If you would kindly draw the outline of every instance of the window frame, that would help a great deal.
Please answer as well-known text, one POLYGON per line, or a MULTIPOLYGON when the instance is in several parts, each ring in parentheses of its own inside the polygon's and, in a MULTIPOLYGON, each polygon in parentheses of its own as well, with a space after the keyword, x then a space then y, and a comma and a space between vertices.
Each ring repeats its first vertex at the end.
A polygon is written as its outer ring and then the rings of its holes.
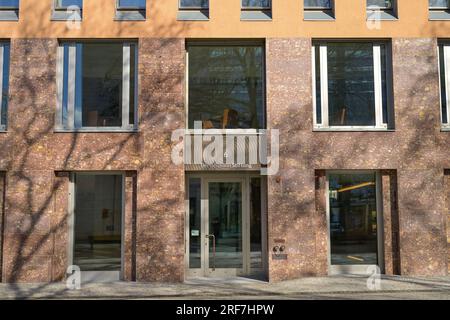
POLYGON ((312 45, 312 78, 313 120, 313 127, 315 131, 386 131, 393 127, 392 100, 392 81, 391 56, 390 43, 386 41, 369 41, 353 40, 322 40, 314 41, 312 45), (375 115, 375 125, 371 126, 357 125, 359 126, 329 126, 329 106, 328 102, 329 98, 328 85, 328 60, 327 49, 328 43, 337 43, 339 42, 361 42, 372 43, 373 51, 374 87, 375 115), (383 104, 381 46, 385 45, 386 67, 386 84, 387 122, 384 123, 383 104), (318 112, 316 78, 317 72, 320 73, 320 96, 321 103, 320 105, 321 123, 317 123, 317 110, 318 112), (320 70, 316 70, 316 50, 319 50, 319 61, 320 70))
MULTIPOLYGON (((131 132, 138 130, 138 55, 139 47, 137 41, 61 41, 58 46, 57 59, 57 104, 55 124, 55 131, 70 132, 76 131, 79 132, 131 132), (78 62, 79 57, 82 53, 82 46, 86 43, 103 43, 113 42, 122 44, 123 51, 122 78, 122 126, 110 127, 98 127, 76 126, 76 86, 80 84, 77 82, 76 75, 81 67, 78 62), (134 124, 130 124, 130 95, 123 92, 130 93, 130 68, 131 46, 135 46, 134 95, 134 124), (67 123, 64 123, 63 116, 64 90, 67 90, 67 123), (67 88, 64 87, 65 46, 67 46, 67 88), (128 63, 126 62, 128 56, 128 63)), ((80 114, 82 118, 82 105, 80 105, 80 114)))
POLYGON ((210 41, 198 41, 186 42, 185 53, 186 68, 185 77, 185 126, 187 134, 193 134, 199 130, 198 128, 189 128, 189 48, 196 46, 225 46, 229 47, 238 46, 247 46, 262 47, 262 76, 263 100, 263 113, 264 117, 263 124, 263 128, 256 129, 254 128, 222 129, 204 129, 200 128, 200 131, 205 130, 209 130, 209 132, 214 132, 220 134, 257 134, 259 130, 267 130, 267 90, 266 85, 267 81, 266 76, 266 48, 264 42, 258 41, 234 41, 230 42, 210 41))
POLYGON ((444 41, 438 42, 437 55, 438 53, 439 79, 439 98, 440 112, 441 126, 443 130, 448 131, 450 130, 450 92, 449 88, 450 84, 450 41, 444 41), (446 118, 447 123, 444 123, 444 119, 443 108, 444 110, 443 102, 445 98, 446 104, 446 118), (443 81, 445 85, 445 96, 442 96, 443 90, 442 85, 443 81), (441 68, 445 69, 444 70, 444 79, 441 78, 441 68), (444 56, 441 58, 440 49, 442 45, 444 56))
POLYGON ((0 132, 6 132, 7 128, 8 118, 8 113, 9 91, 10 66, 10 42, 6 41, 0 41, 0 132), (5 66, 5 48, 7 48, 9 57, 8 64, 9 65, 5 66), (2 117, 4 111, 6 115, 6 121, 4 124, 2 117), (5 96, 6 102, 4 103, 3 99, 5 96), (5 103, 5 110, 2 109, 5 103), (3 81, 6 80, 6 83, 3 81), (6 76, 5 74, 6 71, 6 76))

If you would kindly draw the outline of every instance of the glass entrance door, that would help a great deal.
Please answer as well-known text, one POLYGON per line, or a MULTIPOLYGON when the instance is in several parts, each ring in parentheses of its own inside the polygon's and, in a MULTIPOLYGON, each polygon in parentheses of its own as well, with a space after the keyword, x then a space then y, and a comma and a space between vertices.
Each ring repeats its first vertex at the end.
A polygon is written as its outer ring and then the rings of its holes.
POLYGON ((190 177, 188 181, 188 199, 186 228, 187 254, 186 264, 189 276, 210 276, 215 277, 249 275, 262 272, 263 266, 262 220, 261 215, 262 204, 261 189, 261 183, 259 178, 226 178, 204 177, 190 177))

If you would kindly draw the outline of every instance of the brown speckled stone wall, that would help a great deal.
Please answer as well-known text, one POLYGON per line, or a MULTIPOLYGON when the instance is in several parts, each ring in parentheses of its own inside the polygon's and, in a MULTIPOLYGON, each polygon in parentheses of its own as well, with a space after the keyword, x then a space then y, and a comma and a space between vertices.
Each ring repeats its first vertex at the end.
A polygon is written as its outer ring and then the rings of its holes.
POLYGON ((392 39, 394 96, 396 130, 392 132, 313 132, 312 113, 311 39, 290 39, 267 39, 267 71, 268 127, 280 129, 280 170, 277 176, 269 178, 269 249, 273 246, 275 238, 286 238, 289 257, 287 261, 269 260, 269 278, 274 281, 299 277, 305 275, 321 275, 327 273, 327 244, 326 216, 323 212, 325 199, 317 199, 324 191, 323 170, 387 169, 397 174, 383 176, 384 188, 390 192, 383 197, 383 206, 386 211, 385 247, 386 272, 410 275, 441 275, 446 273, 447 267, 443 201, 443 168, 449 161, 448 132, 440 132, 438 63, 436 51, 436 39, 392 39), (397 199, 390 196, 398 193, 397 199))
POLYGON ((139 133, 57 133, 53 132, 56 103, 56 51, 58 43, 56 39, 12 39, 11 44, 11 62, 9 120, 7 133, 0 133, 0 143, 3 151, 0 155, 0 170, 6 171, 6 179, 9 186, 6 190, 3 257, 3 282, 49 282, 63 279, 67 265, 68 228, 67 224, 70 172, 85 171, 118 171, 126 173, 125 190, 124 279, 144 281, 181 281, 183 277, 184 239, 182 230, 184 214, 184 168, 171 165, 170 136, 172 129, 184 126, 184 97, 183 93, 184 67, 184 39, 140 39, 139 74, 139 133))

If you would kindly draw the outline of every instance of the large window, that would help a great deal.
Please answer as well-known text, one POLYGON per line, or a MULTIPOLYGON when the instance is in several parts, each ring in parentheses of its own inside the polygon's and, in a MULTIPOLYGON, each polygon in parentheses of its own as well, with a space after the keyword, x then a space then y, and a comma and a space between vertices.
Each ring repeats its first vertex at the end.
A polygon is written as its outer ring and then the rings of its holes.
POLYGON ((117 2, 116 7, 117 5, 115 19, 118 20, 127 20, 144 21, 146 18, 146 0, 116 0, 117 2))
POLYGON ((315 91, 314 98, 314 123, 316 128, 347 129, 386 129, 391 126, 390 119, 390 84, 387 70, 388 66, 387 44, 383 43, 361 42, 315 42, 313 48, 313 69, 314 77, 313 86, 315 91))
POLYGON ((0 21, 17 21, 19 18, 19 7, 20 1, 18 0, 0 0, 0 21))
MULTIPOLYGON (((379 257, 380 249, 378 243, 380 236, 380 217, 377 207, 377 176, 376 172, 345 172, 343 173, 329 173, 328 178, 329 190, 328 194, 329 212, 330 261, 331 267, 335 266, 370 265, 381 265, 379 257)), ((367 270, 361 269, 362 273, 367 270)))
POLYGON ((58 89, 58 104, 56 124, 58 130, 111 130, 118 129, 128 130, 136 128, 136 65, 137 53, 136 44, 132 43, 110 42, 87 42, 83 43, 62 43, 59 48, 58 89))
POLYGON ((0 102, 1 106, 0 115, 0 131, 6 130, 7 120, 7 115, 9 90, 9 73, 10 51, 10 47, 9 43, 0 43, 0 102))
POLYGON ((203 45, 198 44, 188 46, 189 61, 188 82, 189 91, 188 114, 188 128, 194 128, 194 122, 201 122, 204 129, 216 128, 221 129, 257 129, 265 127, 264 108, 264 50, 262 46, 256 45, 203 45))
POLYGON ((441 102, 441 114, 442 124, 445 129, 450 129, 450 94, 449 90, 450 86, 450 44, 446 43, 441 43, 439 45, 440 75, 441 102))

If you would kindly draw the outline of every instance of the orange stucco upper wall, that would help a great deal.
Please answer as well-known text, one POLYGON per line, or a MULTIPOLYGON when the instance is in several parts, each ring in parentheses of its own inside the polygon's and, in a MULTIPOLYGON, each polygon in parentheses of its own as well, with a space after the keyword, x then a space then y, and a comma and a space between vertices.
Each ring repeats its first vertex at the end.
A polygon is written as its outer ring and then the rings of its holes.
POLYGON ((52 0, 20 0, 20 18, 18 22, 0 22, 0 38, 124 38, 157 37, 208 38, 255 38, 288 37, 339 38, 383 38, 406 37, 427 37, 450 38, 450 21, 428 21, 428 0, 398 0, 398 21, 382 21, 379 30, 368 27, 365 7, 367 0, 335 0, 336 21, 303 21, 303 0, 273 0, 273 21, 252 22, 240 20, 240 0, 210 0, 210 21, 177 21, 178 0, 147 0, 147 21, 114 22, 116 0, 84 0, 83 19, 80 29, 69 29, 64 22, 51 21, 52 0))

